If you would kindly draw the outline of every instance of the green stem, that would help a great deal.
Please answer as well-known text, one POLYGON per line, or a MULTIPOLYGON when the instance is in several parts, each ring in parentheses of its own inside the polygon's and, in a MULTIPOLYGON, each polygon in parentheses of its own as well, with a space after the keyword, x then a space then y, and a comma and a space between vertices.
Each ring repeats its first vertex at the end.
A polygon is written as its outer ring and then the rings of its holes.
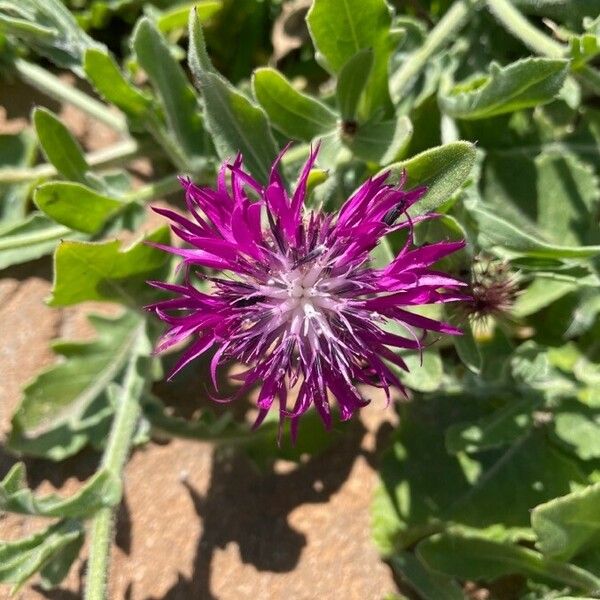
POLYGON ((176 142, 164 127, 155 114, 150 113, 147 118, 146 127, 148 131, 162 147, 164 151, 175 167, 183 173, 189 172, 192 170, 185 154, 176 142))
POLYGON ((157 181, 144 186, 126 195, 123 199, 127 202, 134 202, 143 203, 149 200, 166 195, 181 190, 181 185, 179 182, 178 175, 174 174, 165 177, 157 181))
POLYGON ((126 121, 122 114, 111 111, 107 106, 72 86, 67 84, 51 73, 39 66, 19 58, 14 61, 14 66, 21 79, 35 88, 58 101, 70 104, 78 108, 117 131, 125 134, 128 130, 126 121))
MULTIPOLYGON (((128 138, 109 147, 93 152, 88 153, 85 158, 90 167, 95 167, 100 169, 123 164, 139 156, 141 152, 140 146, 135 139, 128 138)), ((23 183, 41 178, 49 178, 57 175, 56 168, 50 164, 43 164, 29 168, 4 168, 0 169, 0 184, 8 184, 23 183)))
POLYGON ((395 101, 401 100, 410 82, 422 71, 430 57, 446 43, 447 39, 457 33, 467 21, 468 16, 473 6, 481 0, 461 0, 454 3, 428 35, 423 45, 411 55, 395 73, 391 76, 390 85, 392 96, 395 101))
MULTIPOLYGON (((141 411, 139 402, 145 383, 144 378, 138 372, 138 355, 135 351, 126 370, 121 396, 103 457, 101 466, 111 471, 121 479, 125 464, 130 452, 132 440, 141 411)), ((91 529, 90 550, 86 583, 85 600, 105 600, 107 596, 106 590, 111 548, 114 534, 114 524, 118 506, 100 509, 93 518, 91 529)), ((140 325, 140 335, 143 330, 140 325)))
POLYGON ((512 4, 509 0, 487 0, 488 7, 498 21, 514 36, 520 40, 527 47, 538 54, 550 57, 559 58, 565 57, 566 47, 565 47, 540 31, 533 25, 512 4))

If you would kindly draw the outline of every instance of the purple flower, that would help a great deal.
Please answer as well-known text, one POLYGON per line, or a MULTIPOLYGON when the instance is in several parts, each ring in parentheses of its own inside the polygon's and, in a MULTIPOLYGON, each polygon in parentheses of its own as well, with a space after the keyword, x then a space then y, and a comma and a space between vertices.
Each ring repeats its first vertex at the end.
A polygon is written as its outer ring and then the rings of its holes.
POLYGON ((291 197, 277 170, 283 151, 271 168, 268 184, 264 187, 242 169, 242 156, 220 168, 216 189, 200 187, 182 178, 190 219, 161 207, 153 210, 173 221, 173 230, 190 248, 158 246, 181 257, 188 273, 184 284, 150 282, 156 287, 177 295, 148 307, 170 327, 156 349, 160 352, 190 337, 192 342, 183 353, 170 376, 210 349, 216 350, 211 361, 212 381, 217 388, 216 369, 222 361, 236 361, 247 365, 237 397, 259 384, 257 427, 277 402, 281 421, 290 417, 293 437, 297 433, 298 418, 313 405, 328 428, 331 424, 330 398, 335 397, 343 421, 368 402, 355 386, 365 384, 384 388, 389 399, 389 386, 404 387, 387 363, 408 369, 393 347, 421 351, 427 331, 458 335, 460 331, 449 325, 411 312, 409 307, 464 299, 458 290, 464 283, 430 268, 436 261, 463 247, 465 242, 441 242, 414 248, 412 241, 413 223, 434 217, 433 213, 410 219, 407 210, 425 194, 425 187, 406 191, 385 183, 389 172, 373 177, 360 186, 335 215, 304 207, 309 173, 316 160, 318 148, 311 152, 291 197), (372 267, 369 255, 384 235, 405 229, 407 241, 396 257, 384 268, 372 267), (198 290, 190 280, 191 273, 212 283, 210 295, 198 290), (389 329, 391 323, 401 325, 401 335, 389 329))

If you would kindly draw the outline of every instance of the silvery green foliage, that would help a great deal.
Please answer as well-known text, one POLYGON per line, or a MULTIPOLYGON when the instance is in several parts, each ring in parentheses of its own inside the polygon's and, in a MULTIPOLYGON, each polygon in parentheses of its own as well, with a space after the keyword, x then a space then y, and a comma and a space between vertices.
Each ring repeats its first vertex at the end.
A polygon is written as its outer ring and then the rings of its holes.
MULTIPOLYGON (((338 438, 323 433, 317 418, 308 417, 294 448, 285 437, 277 447, 277 422, 268 422, 255 434, 228 414, 217 418, 205 405, 197 420, 172 415, 150 386, 163 377, 161 361, 150 354, 160 329, 139 307, 162 298, 144 284, 147 279, 175 277, 170 260, 147 242, 168 244, 169 233, 164 227, 140 236, 147 203, 179 190, 178 174, 201 182, 213 180, 217 163, 242 151, 251 175, 264 183, 275 155, 288 140, 295 142, 283 165, 286 182, 293 182, 312 145, 321 142, 319 161, 308 177, 309 202, 332 211, 363 181, 387 169, 396 182, 406 173, 406 188, 424 185, 429 189, 410 217, 435 210, 441 217, 415 226, 415 242, 468 239, 467 250, 443 263, 443 270, 464 278, 475 255, 502 262, 519 277, 520 294, 506 319, 492 318, 485 332, 472 328, 464 311, 432 307, 426 317, 447 319, 465 329, 463 337, 431 345, 421 358, 407 353, 411 374, 398 373, 416 400, 398 409, 402 417, 380 465, 381 484, 373 505, 373 532, 378 548, 404 582, 426 600, 465 597, 460 584, 468 579, 489 585, 502 576, 520 575, 522 597, 593 596, 600 590, 598 461, 600 457, 600 296, 600 211, 600 75, 595 62, 600 51, 597 0, 467 0, 420 3, 428 15, 396 12, 383 0, 314 0, 307 16, 307 43, 277 67, 268 63, 269 35, 280 2, 200 0, 195 9, 188 3, 142 2, 78 2, 76 11, 58 0, 6 0, 0 3, 1 75, 20 78, 62 102, 71 103, 119 132, 119 142, 104 151, 86 153, 68 127, 46 106, 34 108, 29 129, 17 135, 0 135, 0 269, 54 254, 54 283, 49 305, 59 307, 94 301, 118 303, 123 310, 116 318, 89 317, 97 335, 91 342, 56 341, 52 347, 61 360, 26 386, 6 444, 11 452, 60 461, 88 446, 103 450, 119 404, 125 397, 141 406, 143 416, 135 440, 148 441, 148 431, 241 446, 264 468, 278 456, 294 460, 306 452, 317 453, 338 438), (160 177, 135 189, 127 167, 137 157, 149 157, 160 177), (93 39, 96 31, 110 28, 110 18, 129 23, 129 35, 108 46, 93 39), (55 75, 66 68, 85 83, 85 93, 65 86, 55 75), (122 229, 133 231, 137 241, 124 246, 114 238, 122 229), (554 26, 554 38, 538 27, 541 17, 554 26)), ((25 485, 23 466, 15 466, 0 483, 0 510, 49 517, 49 526, 28 538, 0 545, 0 580, 19 587, 38 572, 45 586, 58 585, 81 550, 89 518, 121 501, 120 475, 101 468, 73 497, 39 497, 25 485)), ((373 264, 383 264, 405 244, 400 232, 373 251, 373 264)))

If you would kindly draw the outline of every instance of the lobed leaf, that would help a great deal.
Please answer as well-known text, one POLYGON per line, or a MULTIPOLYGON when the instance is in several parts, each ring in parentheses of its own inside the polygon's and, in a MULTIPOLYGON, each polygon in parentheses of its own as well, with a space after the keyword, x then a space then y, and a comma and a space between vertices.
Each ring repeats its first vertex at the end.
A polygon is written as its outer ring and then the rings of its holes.
POLYGON ((90 300, 117 301, 137 309, 152 292, 146 283, 148 279, 160 278, 168 268, 169 254, 152 246, 154 243, 165 244, 169 241, 169 232, 167 227, 161 227, 127 249, 122 251, 118 240, 97 243, 72 241, 62 241, 55 254, 55 275, 49 306, 66 306, 90 300))
POLYGON ((454 118, 465 119, 482 119, 547 103, 551 101, 561 89, 568 72, 569 62, 561 59, 530 58, 520 60, 505 67, 491 63, 489 76, 476 78, 466 83, 457 85, 448 90, 441 90, 438 99, 441 110, 454 118))
POLYGON ((104 440, 113 411, 109 396, 110 386, 118 382, 127 362, 143 331, 144 321, 135 313, 125 312, 117 320, 93 315, 88 318, 97 332, 97 338, 91 342, 54 342, 53 349, 65 359, 39 374, 23 391, 23 398, 12 419, 12 426, 7 445, 12 451, 59 461, 77 452, 88 443, 104 440))
POLYGON ((84 518, 93 515, 96 510, 117 504, 121 498, 121 480, 109 471, 102 469, 98 471, 74 494, 68 498, 63 498, 57 495, 53 494, 38 498, 26 485, 26 473, 24 463, 16 463, 0 483, 0 511, 49 517, 72 518, 84 518))
POLYGON ((83 529, 80 523, 69 520, 59 522, 49 526, 45 529, 27 538, 12 542, 0 542, 0 582, 15 584, 12 593, 16 593, 25 582, 38 571, 51 564, 62 552, 76 544, 80 546, 83 539, 83 529))

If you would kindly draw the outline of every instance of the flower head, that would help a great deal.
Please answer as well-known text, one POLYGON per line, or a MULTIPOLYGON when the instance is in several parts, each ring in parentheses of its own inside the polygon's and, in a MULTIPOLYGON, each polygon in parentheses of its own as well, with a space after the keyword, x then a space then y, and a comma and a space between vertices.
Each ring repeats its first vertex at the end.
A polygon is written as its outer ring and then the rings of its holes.
POLYGON ((290 196, 278 171, 281 154, 272 166, 268 184, 263 186, 242 169, 242 157, 220 168, 216 189, 200 187, 183 178, 189 219, 167 209, 154 209, 173 221, 173 230, 190 248, 160 247, 182 257, 188 276, 183 284, 151 282, 155 286, 176 296, 149 306, 170 327, 157 348, 159 352, 190 337, 192 342, 182 354, 171 375, 210 349, 215 351, 211 361, 211 374, 216 389, 216 369, 224 360, 247 364, 238 395, 259 384, 257 426, 276 403, 281 420, 290 417, 294 436, 299 417, 313 405, 327 426, 331 424, 330 398, 335 398, 343 421, 368 402, 358 390, 357 383, 383 387, 388 395, 390 386, 404 387, 388 364, 408 369, 394 348, 422 350, 427 330, 455 335, 461 333, 452 326, 411 312, 410 307, 463 299, 458 292, 463 283, 431 268, 437 260, 463 247, 463 242, 441 242, 414 248, 412 241, 413 223, 436 216, 429 214, 411 219, 406 211, 424 195, 425 187, 403 192, 402 187, 385 184, 390 172, 373 177, 360 186, 335 215, 304 207, 309 173, 316 160, 318 148, 311 153, 300 174, 295 190, 290 196), (370 254, 384 235, 404 229, 406 241, 397 256, 386 266, 377 268, 371 264, 370 254), (205 294, 191 283, 190 272, 210 282, 213 292, 205 294))

